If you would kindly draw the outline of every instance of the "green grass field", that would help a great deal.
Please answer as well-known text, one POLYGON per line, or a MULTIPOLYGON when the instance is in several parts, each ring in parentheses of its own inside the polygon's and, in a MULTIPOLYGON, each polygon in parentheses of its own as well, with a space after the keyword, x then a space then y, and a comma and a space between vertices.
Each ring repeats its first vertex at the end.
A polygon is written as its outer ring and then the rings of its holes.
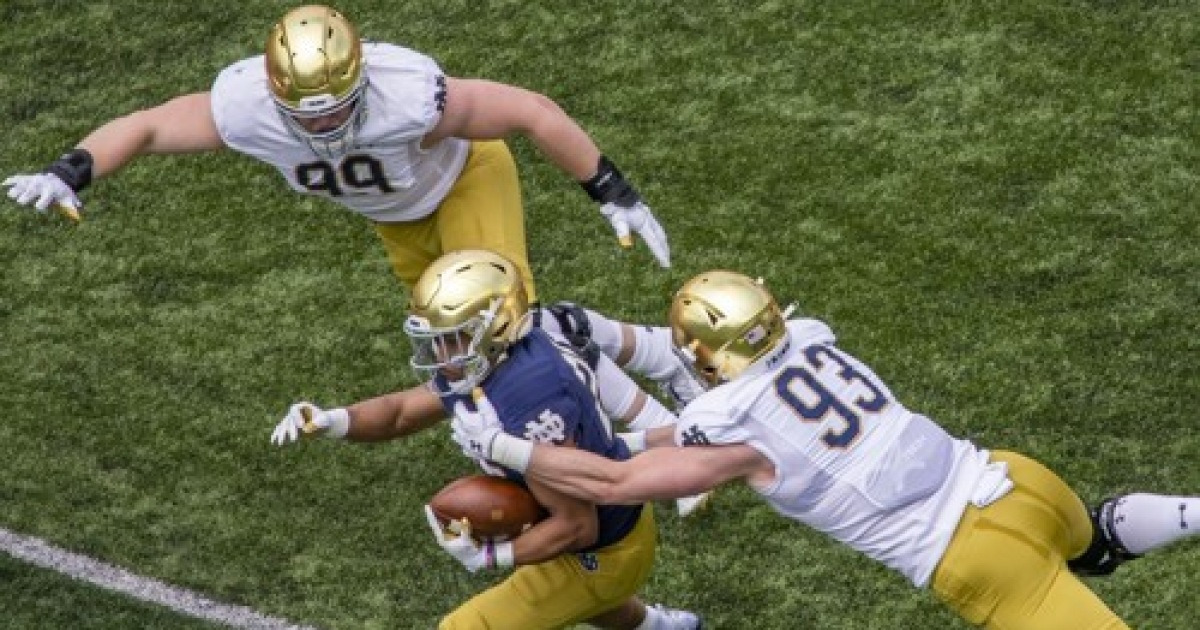
MULTIPOLYGON (((628 320, 662 323, 672 288, 698 271, 721 266, 764 276, 779 296, 835 326, 842 346, 872 364, 905 403, 984 445, 1030 453, 1064 475, 1089 502, 1123 490, 1200 493, 1197 419, 1200 283, 1200 3, 1028 0, 970 3, 656 1, 569 3, 419 0, 341 3, 368 38, 399 42, 433 54, 450 74, 513 82, 548 94, 583 123, 642 191, 670 234, 675 267, 660 271, 644 248, 624 254, 587 197, 522 139, 514 139, 527 205, 531 254, 543 298, 575 300, 628 320)), ((283 450, 268 445, 270 430, 294 400, 339 405, 412 383, 401 324, 405 299, 367 222, 331 204, 291 194, 270 168, 240 155, 146 158, 85 192, 86 220, 78 228, 0 200, 0 526, 226 601, 322 628, 425 628, 498 575, 471 576, 433 543, 419 506, 447 481, 471 469, 442 431, 376 447, 318 441, 283 450)), ((260 50, 265 31, 289 3, 2 0, 0 51, 0 174, 36 171, 103 121, 181 93, 205 90, 222 66, 260 50)), ((659 508, 663 546, 646 599, 697 609, 716 629, 966 628, 929 596, 882 568, 773 513, 744 488, 730 487, 698 518, 684 521, 659 508)), ((0 556, 0 626, 27 628, 170 628, 206 625, 0 556)), ((1189 630, 1200 617, 1194 582, 1200 547, 1192 542, 1131 565, 1093 586, 1135 628, 1189 630)))

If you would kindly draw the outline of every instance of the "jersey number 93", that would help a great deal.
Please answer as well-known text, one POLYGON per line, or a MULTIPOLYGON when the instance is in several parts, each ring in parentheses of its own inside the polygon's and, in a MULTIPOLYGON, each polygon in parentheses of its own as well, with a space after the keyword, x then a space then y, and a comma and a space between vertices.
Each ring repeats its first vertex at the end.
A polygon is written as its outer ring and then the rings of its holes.
POLYGON ((862 384, 861 394, 850 400, 841 399, 828 388, 804 365, 791 365, 780 371, 774 382, 776 393, 804 422, 821 423, 832 413, 839 417, 845 426, 827 429, 821 440, 830 448, 844 449, 853 444, 861 432, 862 413, 877 413, 887 407, 891 400, 872 375, 860 371, 835 348, 825 345, 813 345, 804 349, 803 354, 808 365, 814 370, 821 370, 826 364, 826 360, 831 361, 839 368, 835 375, 848 384, 862 384))

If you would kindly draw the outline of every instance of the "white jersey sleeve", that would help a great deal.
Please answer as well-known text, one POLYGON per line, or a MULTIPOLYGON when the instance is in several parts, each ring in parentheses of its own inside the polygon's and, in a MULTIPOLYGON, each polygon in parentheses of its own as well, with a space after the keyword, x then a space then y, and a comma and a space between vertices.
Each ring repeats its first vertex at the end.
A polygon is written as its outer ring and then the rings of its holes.
POLYGON ((219 73, 210 91, 211 109, 218 133, 228 147, 272 164, 273 151, 285 146, 299 148, 299 142, 283 124, 268 90, 264 56, 260 55, 231 64, 219 73))
POLYGON ((716 388, 701 395, 688 404, 680 415, 675 428, 675 442, 677 446, 700 446, 738 444, 749 444, 753 438, 741 418, 728 412, 725 406, 729 401, 722 388, 716 388))
POLYGON ((381 134, 380 139, 393 141, 418 140, 432 130, 440 120, 444 106, 445 92, 445 73, 433 58, 412 50, 387 43, 372 42, 364 44, 364 56, 371 88, 384 97, 380 103, 368 102, 369 117, 378 118, 372 130, 381 134))

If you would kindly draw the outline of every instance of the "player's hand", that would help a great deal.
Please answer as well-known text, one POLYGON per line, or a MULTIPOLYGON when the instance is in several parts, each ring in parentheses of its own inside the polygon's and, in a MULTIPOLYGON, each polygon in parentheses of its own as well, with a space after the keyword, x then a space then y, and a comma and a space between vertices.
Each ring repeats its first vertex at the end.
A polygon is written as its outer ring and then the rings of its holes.
POLYGON ((503 433, 503 426, 495 409, 481 389, 476 389, 474 396, 476 411, 469 410, 463 402, 456 403, 454 410, 454 417, 451 423, 452 439, 472 458, 483 461, 492 460, 492 446, 497 436, 503 433))
POLYGON ((600 208, 600 212, 607 218, 616 234, 621 246, 628 249, 634 245, 630 235, 631 231, 637 233, 646 244, 657 261, 664 268, 670 268, 670 249, 665 232, 646 204, 639 200, 628 206, 623 206, 615 202, 604 203, 600 208))
POLYGON ((9 188, 7 196, 21 205, 31 205, 40 212, 44 212, 52 205, 65 207, 68 215, 73 213, 76 218, 82 204, 75 192, 54 173, 39 173, 39 174, 10 176, 0 184, 9 188))
MULTIPOLYGON (((470 536, 470 525, 468 521, 451 521, 446 528, 442 526, 429 505, 425 505, 424 508, 428 523, 439 545, 462 564, 469 572, 474 573, 481 569, 498 566, 498 544, 490 540, 486 540, 482 543, 478 543, 470 536)), ((499 543, 499 545, 509 545, 508 551, 511 556, 511 543, 499 543)))
POLYGON ((280 446, 295 442, 302 436, 307 435, 313 436, 325 434, 338 427, 341 413, 345 413, 345 409, 324 410, 308 402, 301 402, 292 405, 285 416, 276 426, 271 437, 271 443, 280 446))

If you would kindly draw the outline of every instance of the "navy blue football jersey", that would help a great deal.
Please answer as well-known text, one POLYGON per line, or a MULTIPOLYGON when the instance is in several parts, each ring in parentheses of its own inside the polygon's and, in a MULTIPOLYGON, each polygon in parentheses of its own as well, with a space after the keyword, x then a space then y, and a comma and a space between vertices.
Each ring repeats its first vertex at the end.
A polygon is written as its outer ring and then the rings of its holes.
MULTIPOLYGON (((576 447, 614 460, 628 460, 630 454, 624 442, 614 435, 610 422, 601 410, 595 392, 595 376, 585 360, 568 343, 556 340, 540 329, 536 328, 510 348, 506 357, 481 385, 496 410, 506 433, 536 442, 574 443, 576 447)), ((582 551, 592 551, 620 541, 634 526, 640 515, 641 505, 629 506, 597 506, 599 533, 596 544, 582 551)), ((447 413, 452 415, 455 402, 464 401, 472 409, 471 397, 454 395, 441 398, 447 413)), ((507 477, 526 486, 523 475, 506 469, 507 477)))

